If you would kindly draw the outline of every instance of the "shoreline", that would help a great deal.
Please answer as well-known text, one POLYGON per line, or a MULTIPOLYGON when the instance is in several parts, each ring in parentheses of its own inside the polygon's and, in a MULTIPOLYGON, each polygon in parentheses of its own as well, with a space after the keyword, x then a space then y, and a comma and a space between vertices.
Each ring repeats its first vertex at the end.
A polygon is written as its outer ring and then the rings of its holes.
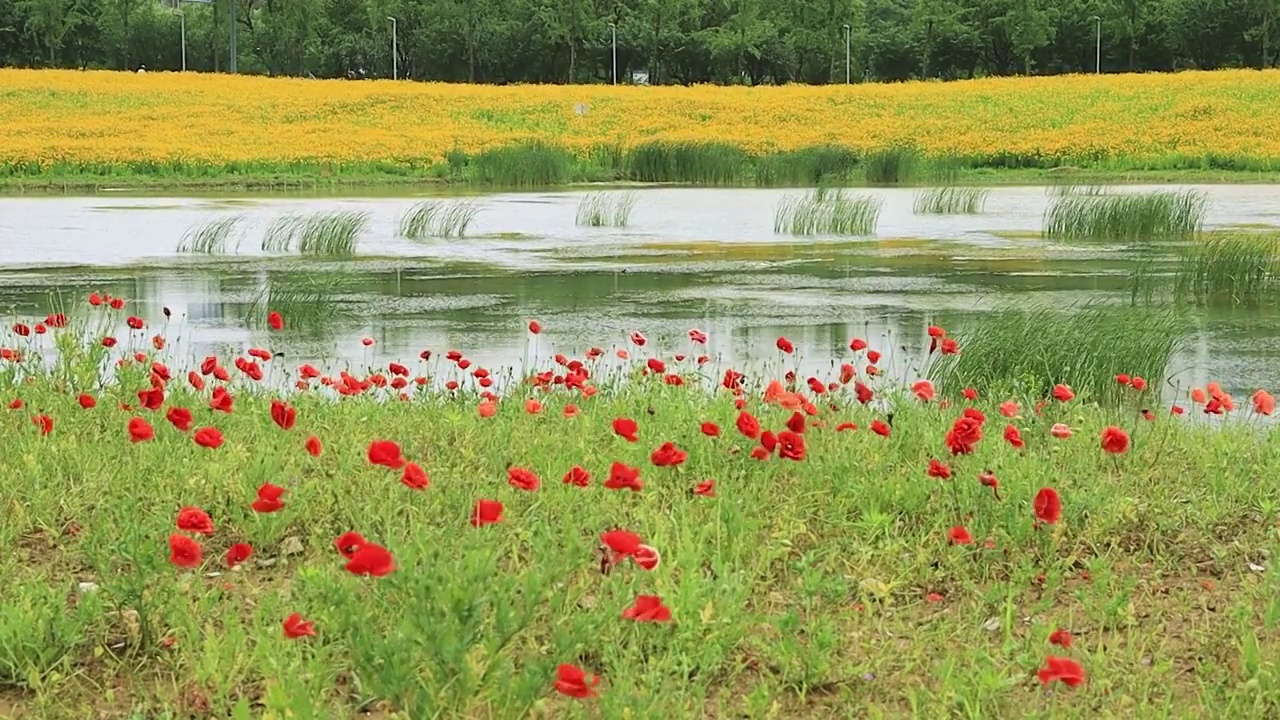
MULTIPOLYGON (((439 173, 430 171, 418 174, 358 174, 346 175, 224 174, 219 176, 179 178, 139 174, 115 176, 83 175, 12 176, 0 178, 0 196, 17 197, 29 195, 114 196, 170 194, 174 192, 224 194, 267 192, 283 194, 334 196, 367 195, 369 190, 382 190, 378 195, 405 196, 428 190, 447 195, 512 191, 537 191, 600 187, 716 187, 721 188, 810 187, 814 185, 765 185, 750 183, 723 183, 640 182, 608 178, 592 178, 588 172, 582 180, 556 184, 520 187, 444 177, 439 173)), ((1228 184, 1280 184, 1280 172, 1206 170, 1158 170, 1085 168, 963 169, 956 178, 944 184, 997 187, 1026 185, 1077 184, 1135 185, 1228 184)), ((841 187, 928 187, 932 183, 871 184, 856 179, 832 183, 841 187)))

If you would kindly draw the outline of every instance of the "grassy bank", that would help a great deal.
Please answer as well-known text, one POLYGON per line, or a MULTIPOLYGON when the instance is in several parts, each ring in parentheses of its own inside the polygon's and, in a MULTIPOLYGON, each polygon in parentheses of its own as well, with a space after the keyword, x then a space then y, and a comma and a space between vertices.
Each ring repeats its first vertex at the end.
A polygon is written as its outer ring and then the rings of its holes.
POLYGON ((714 184, 805 185, 831 179, 902 185, 969 170, 1042 170, 1078 168, 1104 173, 1175 172, 1272 173, 1280 166, 1279 71, 1192 72, 1169 75, 1124 75, 989 79, 962 82, 813 87, 727 88, 716 87, 476 86, 377 81, 350 82, 215 75, 1 70, 7 101, 0 106, 0 177, 38 182, 148 177, 167 184, 221 182, 230 177, 317 181, 384 177, 527 186, 597 179, 714 184))
MULTIPOLYGON (((962 366, 948 374, 985 383, 934 397, 911 379, 867 375, 874 347, 849 352, 848 365, 788 389, 766 385, 794 364, 790 353, 761 368, 728 368, 696 362, 703 347, 689 340, 662 347, 632 342, 565 366, 550 360, 570 331, 553 327, 529 336, 530 368, 484 368, 442 356, 393 360, 366 349, 373 372, 356 377, 237 354, 206 360, 168 357, 153 338, 182 330, 156 317, 125 323, 131 308, 77 304, 41 335, 29 318, 4 333, 0 373, 0 485, 3 588, 0 592, 0 707, 6 717, 352 717, 828 717, 833 715, 1082 717, 1158 713, 1177 706, 1188 716, 1269 717, 1280 705, 1275 558, 1278 506, 1263 478, 1280 474, 1280 443, 1244 397, 1213 423, 1183 387, 1174 394, 1184 416, 1160 402, 1161 382, 1045 397, 1043 382, 1011 382, 1050 371, 1054 382, 1136 370, 1111 348, 1078 347, 1079 364, 962 366), (1051 656, 1070 658, 1084 675, 1077 688, 1037 674, 1051 656), (555 683, 561 663, 601 677, 599 684, 555 683), (1124 432, 1128 446, 1110 453, 1100 439, 1111 427, 1124 432), (624 544, 615 527, 635 533, 659 555, 624 544), (232 570, 226 554, 241 543, 252 552, 232 570), (782 440, 771 448, 740 411, 782 440), (748 371, 735 407, 735 370, 748 371), (606 537, 622 555, 599 550, 606 537)), ((288 348, 294 323, 286 315, 281 332, 263 329, 255 340, 266 355, 288 348)), ((940 338, 939 353, 971 351, 964 334, 940 338)), ((1004 329, 980 337, 1028 349, 1028 339, 1004 329)), ((1174 332, 1167 326, 1107 324, 1115 333, 1174 332)), ((1036 329, 1052 337, 1055 319, 1045 315, 1036 329)))

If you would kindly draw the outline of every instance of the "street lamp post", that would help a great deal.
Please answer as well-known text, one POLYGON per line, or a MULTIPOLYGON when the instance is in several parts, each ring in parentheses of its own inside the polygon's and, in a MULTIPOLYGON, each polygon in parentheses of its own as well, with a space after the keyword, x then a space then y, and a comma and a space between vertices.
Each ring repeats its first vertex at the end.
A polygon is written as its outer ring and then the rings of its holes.
POLYGON ((617 85, 617 55, 616 32, 616 24, 610 21, 609 26, 611 30, 612 60, 612 84, 617 85))
POLYGON ((846 63, 845 62, 846 78, 846 84, 850 84, 851 80, 850 64, 851 52, 851 46, 850 37, 851 29, 850 25, 846 23, 843 27, 845 35, 846 63))
POLYGON ((392 36, 393 73, 393 80, 398 80, 398 58, 397 35, 397 22, 395 17, 387 16, 387 20, 391 22, 392 36))
POLYGON ((1090 18, 1096 23, 1096 37, 1095 60, 1095 74, 1100 74, 1100 58, 1101 36, 1101 17, 1096 15, 1090 18))
POLYGON ((179 16, 180 20, 181 54, 181 69, 184 73, 187 69, 186 54, 185 19, 185 15, 182 10, 174 8, 173 12, 179 16))

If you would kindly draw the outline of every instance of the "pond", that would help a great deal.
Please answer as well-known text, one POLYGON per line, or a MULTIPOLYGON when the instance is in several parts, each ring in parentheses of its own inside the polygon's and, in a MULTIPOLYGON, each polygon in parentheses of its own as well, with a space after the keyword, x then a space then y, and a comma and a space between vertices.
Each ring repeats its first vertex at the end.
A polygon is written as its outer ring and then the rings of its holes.
MULTIPOLYGON (((912 189, 858 190, 884 202, 875 236, 799 238, 774 233, 774 209, 788 190, 639 188, 628 228, 578 227, 574 218, 585 190, 469 195, 479 211, 464 238, 412 241, 397 236, 399 219, 420 198, 210 197, 0 197, 0 313, 29 321, 80 302, 93 290, 130 299, 132 312, 159 324, 170 309, 168 336, 178 356, 199 357, 268 342, 258 319, 266 305, 287 305, 291 331, 270 341, 293 360, 339 361, 361 368, 457 347, 483 366, 520 365, 553 345, 558 350, 621 346, 632 330, 641 330, 666 352, 691 351, 686 332, 695 326, 710 334, 706 352, 722 363, 746 363, 776 357, 775 340, 784 335, 805 351, 799 365, 818 371, 847 359, 849 338, 866 337, 892 354, 887 365, 908 376, 923 352, 928 322, 959 328, 997 308, 1060 307, 1097 300, 1126 301, 1136 250, 1123 244, 1049 242, 1040 238, 1041 220, 1052 194, 1044 187, 992 188, 982 213, 970 215, 916 215, 912 189), (367 212, 354 259, 315 259, 262 252, 260 239, 272 221, 284 215, 334 210, 367 212), (176 252, 185 231, 204 221, 233 217, 241 219, 226 255, 193 255, 176 252), (531 339, 525 327, 534 318, 547 328, 543 337, 531 339)), ((1217 379, 1240 391, 1280 385, 1280 313, 1268 308, 1220 307, 1198 310, 1174 366, 1183 385, 1217 379)), ((1280 226, 1280 197, 1273 186, 1200 186, 1210 200, 1207 227, 1280 226)))

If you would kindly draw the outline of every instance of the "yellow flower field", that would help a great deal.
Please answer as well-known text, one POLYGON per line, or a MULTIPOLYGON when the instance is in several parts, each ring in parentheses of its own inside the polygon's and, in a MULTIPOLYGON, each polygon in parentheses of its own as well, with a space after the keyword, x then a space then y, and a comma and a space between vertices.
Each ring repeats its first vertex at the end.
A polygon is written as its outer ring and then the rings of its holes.
POLYGON ((0 169, 35 175, 54 168, 247 166, 282 167, 297 163, 424 165, 439 162, 450 149, 473 151, 537 139, 583 155, 596 146, 630 147, 652 139, 731 142, 752 154, 830 144, 861 150, 908 143, 931 155, 959 155, 999 166, 1001 157, 1040 158, 1075 164, 1159 162, 1162 157, 1217 158, 1249 168, 1270 168, 1280 160, 1280 70, 989 79, 962 82, 810 87, 725 88, 721 87, 478 86, 380 81, 361 82, 164 73, 139 75, 108 72, 0 70, 0 169))

